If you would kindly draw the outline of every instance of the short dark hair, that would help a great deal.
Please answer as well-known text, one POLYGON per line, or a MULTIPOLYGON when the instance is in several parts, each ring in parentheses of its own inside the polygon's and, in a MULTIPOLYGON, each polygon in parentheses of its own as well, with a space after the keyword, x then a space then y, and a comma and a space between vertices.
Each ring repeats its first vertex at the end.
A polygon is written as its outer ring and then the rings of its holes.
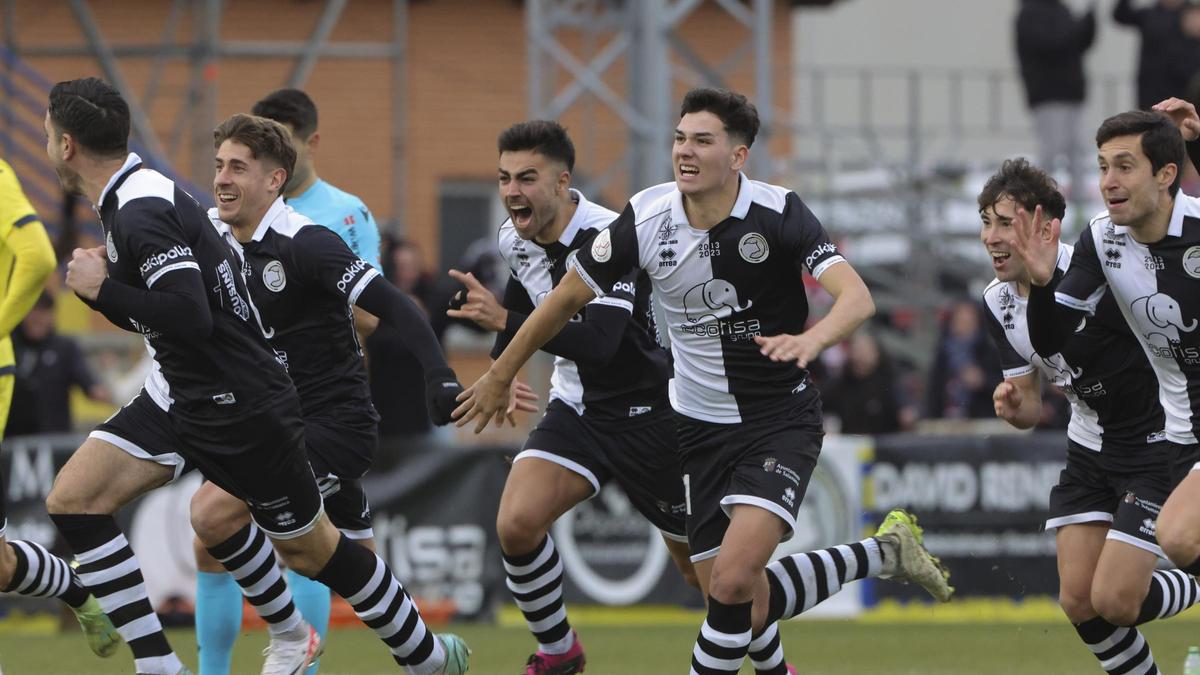
POLYGON ((254 104, 251 110, 253 115, 267 118, 291 127, 299 141, 308 139, 318 128, 318 114, 316 105, 304 91, 292 88, 284 88, 272 92, 254 104))
POLYGON ((1021 157, 1004 161, 999 170, 988 179, 978 197, 978 206, 980 214, 992 207, 1005 196, 1010 197, 1020 206, 1031 214, 1039 204, 1046 216, 1061 219, 1065 217, 1066 202, 1056 182, 1048 173, 1021 157))
POLYGON ((685 94, 680 111, 680 118, 687 114, 699 112, 710 112, 722 121, 725 131, 748 146, 752 146, 760 127, 760 121, 756 107, 743 95, 726 89, 716 88, 695 88, 685 94))
POLYGON ((501 132, 497 141, 499 153, 528 150, 564 163, 569 172, 573 172, 575 157, 575 148, 565 128, 557 122, 546 120, 533 120, 515 124, 501 132))
POLYGON ((225 140, 233 140, 248 147, 253 157, 274 163, 285 169, 288 179, 292 175, 296 159, 296 152, 291 140, 291 135, 280 123, 267 118, 239 113, 230 117, 214 129, 214 147, 218 148, 225 140))
POLYGON ((1173 198, 1180 187, 1186 151, 1182 135, 1176 126, 1166 115, 1151 111, 1134 110, 1118 114, 1108 118, 1099 127, 1096 134, 1096 142, 1097 148, 1116 137, 1132 135, 1139 135, 1142 150, 1151 163, 1152 172, 1156 173, 1168 164, 1174 163, 1177 168, 1177 176, 1168 191, 1173 198))
POLYGON ((130 114, 128 105, 116 88, 98 78, 90 77, 56 83, 50 91, 48 111, 51 122, 58 131, 68 134, 87 151, 98 156, 107 158, 127 155, 130 130, 130 114))

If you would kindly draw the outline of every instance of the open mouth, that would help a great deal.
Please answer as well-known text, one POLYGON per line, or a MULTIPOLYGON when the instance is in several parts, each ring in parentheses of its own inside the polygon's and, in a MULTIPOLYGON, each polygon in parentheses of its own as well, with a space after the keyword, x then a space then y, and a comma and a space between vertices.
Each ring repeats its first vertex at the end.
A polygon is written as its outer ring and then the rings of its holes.
POLYGON ((515 225, 523 227, 529 224, 532 219, 532 209, 529 205, 511 204, 508 207, 512 219, 515 225))
POLYGON ((238 195, 233 193, 218 191, 216 195, 218 203, 222 205, 228 205, 234 202, 238 199, 238 195))
POLYGON ((689 164, 684 164, 680 163, 678 167, 681 176, 692 177, 698 175, 699 171, 699 167, 689 164))
POLYGON ((1109 197, 1107 200, 1107 204, 1109 208, 1120 207, 1128 202, 1128 198, 1124 197, 1109 197))
POLYGON ((1010 258, 1011 254, 1006 252, 992 251, 990 253, 992 261, 993 267, 996 268, 1002 267, 1010 258))

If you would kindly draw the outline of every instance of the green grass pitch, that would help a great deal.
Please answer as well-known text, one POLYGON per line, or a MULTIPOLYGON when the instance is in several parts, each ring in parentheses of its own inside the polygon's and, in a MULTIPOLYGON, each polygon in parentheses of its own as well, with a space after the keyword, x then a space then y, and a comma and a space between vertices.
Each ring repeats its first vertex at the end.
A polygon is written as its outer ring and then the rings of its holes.
MULTIPOLYGON (((983 675, 1000 674, 1093 675, 1101 669, 1064 620, 1052 623, 974 623, 959 625, 908 623, 889 624, 848 621, 791 621, 784 626, 784 645, 790 660, 806 675, 983 675)), ((676 622, 669 625, 639 625, 627 627, 582 625, 579 629, 588 654, 587 675, 680 675, 685 674, 696 628, 676 622)), ((5 675, 27 675, 81 673, 99 675, 132 673, 132 660, 127 649, 107 661, 93 657, 78 634, 30 635, 0 633, 0 667, 5 675)), ((466 624, 449 628, 466 638, 473 650, 470 672, 474 675, 517 675, 533 645, 528 634, 521 628, 466 624)), ((334 630, 320 671, 326 675, 372 675, 398 672, 380 644, 367 629, 334 630)), ((1179 674, 1187 645, 1200 643, 1200 626, 1194 620, 1154 622, 1143 629, 1165 674, 1179 674)), ((253 631, 240 638, 234 657, 234 674, 259 672, 266 633, 253 631)), ((168 637, 189 666, 195 666, 195 641, 190 630, 172 630, 168 637)), ((753 673, 747 664, 742 673, 753 673)))

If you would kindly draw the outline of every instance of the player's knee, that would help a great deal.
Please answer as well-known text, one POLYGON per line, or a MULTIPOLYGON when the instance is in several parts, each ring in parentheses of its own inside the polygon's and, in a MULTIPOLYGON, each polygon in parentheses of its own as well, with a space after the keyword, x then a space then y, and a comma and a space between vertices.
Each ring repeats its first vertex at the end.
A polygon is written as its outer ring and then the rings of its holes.
POLYGON ((1159 518, 1156 533, 1157 540, 1164 553, 1174 564, 1183 569, 1191 568, 1200 556, 1200 538, 1181 524, 1175 521, 1165 521, 1159 518))
POLYGON ((45 500, 45 505, 48 513, 52 515, 77 514, 107 514, 111 512, 100 496, 91 491, 81 490, 61 479, 56 480, 45 500))
POLYGON ((214 498, 207 490, 201 489, 194 494, 190 506, 190 519, 193 530, 202 543, 208 546, 216 545, 230 538, 245 526, 249 520, 249 516, 240 509, 230 508, 220 499, 214 498))
POLYGON ((1142 598, 1137 597, 1139 594, 1131 590, 1123 589, 1093 589, 1091 603, 1096 613, 1113 625, 1122 626, 1131 626, 1135 624, 1139 615, 1142 602, 1142 598))
POLYGON ((709 595, 720 602, 727 604, 747 602, 753 599, 755 587, 762 570, 755 571, 744 568, 740 567, 714 567, 709 584, 709 595))
POLYGON ((1092 604, 1088 591, 1076 592, 1066 588, 1060 588, 1059 604, 1067 618, 1073 623, 1078 624, 1095 617, 1097 613, 1092 604))
POLYGON ((0 538, 0 590, 8 588, 12 581, 12 577, 15 572, 17 561, 11 547, 4 538, 0 538))
POLYGON ((531 552, 535 549, 545 536, 547 527, 542 518, 527 511, 513 510, 502 510, 497 517, 497 532, 502 550, 507 555, 518 555, 531 552))

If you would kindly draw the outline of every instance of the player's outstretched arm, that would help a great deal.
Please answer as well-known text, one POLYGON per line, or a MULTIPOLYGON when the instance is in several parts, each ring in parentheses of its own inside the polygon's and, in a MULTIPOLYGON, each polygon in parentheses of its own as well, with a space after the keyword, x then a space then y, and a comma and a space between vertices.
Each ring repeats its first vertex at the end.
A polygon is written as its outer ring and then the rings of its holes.
POLYGON ((53 273, 56 262, 53 248, 41 222, 35 219, 11 230, 6 242, 14 254, 15 260, 6 294, 0 304, 0 337, 9 335, 32 308, 41 293, 47 279, 53 273))
POLYGON ((584 306, 594 298, 595 294, 572 267, 524 323, 507 347, 485 374, 459 396, 461 405, 453 413, 459 427, 463 426, 476 419, 475 433, 480 433, 494 417, 500 424, 508 407, 510 386, 520 368, 584 306))
POLYGON ((381 275, 376 275, 366 286, 356 299, 354 304, 388 324, 399 333, 405 345, 423 367, 426 385, 426 400, 432 420, 437 426, 451 422, 451 413, 457 405, 456 398, 463 391, 456 375, 449 366, 439 343, 424 313, 411 298, 394 286, 381 275))
POLYGON ((826 316, 799 335, 760 336, 755 338, 762 354, 774 361, 795 361, 800 368, 807 367, 824 349, 845 339, 875 312, 875 306, 869 290, 861 278, 849 263, 839 262, 825 270, 818 279, 823 288, 835 298, 835 302, 826 316))

